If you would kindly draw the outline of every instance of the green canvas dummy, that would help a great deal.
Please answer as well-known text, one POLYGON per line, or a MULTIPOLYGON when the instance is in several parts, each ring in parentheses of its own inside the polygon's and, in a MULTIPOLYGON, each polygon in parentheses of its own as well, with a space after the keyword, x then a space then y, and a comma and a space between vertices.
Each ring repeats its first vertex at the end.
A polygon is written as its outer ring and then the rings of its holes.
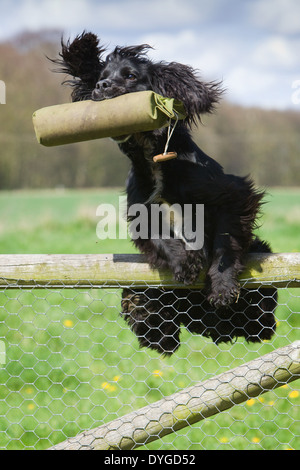
POLYGON ((93 101, 89 100, 46 107, 36 111, 33 115, 33 123, 38 142, 46 146, 54 146, 102 138, 108 137, 117 138, 139 132, 148 131, 168 126, 171 120, 184 119, 186 114, 182 103, 171 98, 166 98, 151 91, 143 91, 123 95, 109 100, 100 101, 93 101))

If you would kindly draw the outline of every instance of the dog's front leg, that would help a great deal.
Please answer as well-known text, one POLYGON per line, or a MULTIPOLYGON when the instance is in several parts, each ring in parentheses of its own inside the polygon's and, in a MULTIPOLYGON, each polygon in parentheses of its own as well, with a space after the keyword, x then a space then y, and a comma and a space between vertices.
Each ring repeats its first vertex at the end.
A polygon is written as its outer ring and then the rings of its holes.
POLYGON ((175 280, 186 285, 193 284, 198 279, 200 271, 203 267, 203 260, 200 251, 186 250, 184 242, 180 240, 172 238, 168 240, 151 240, 155 249, 159 260, 159 256, 163 260, 165 260, 166 267, 171 270, 175 280))
POLYGON ((243 265, 242 261, 243 253, 242 246, 237 236, 234 235, 232 228, 238 226, 238 221, 226 214, 219 217, 216 229, 216 234, 214 239, 212 257, 212 261, 207 273, 207 279, 208 301, 216 307, 229 305, 238 299, 240 288, 238 280, 238 275, 243 271, 243 265))
POLYGON ((146 255, 147 261, 152 268, 157 269, 168 269, 172 272, 173 276, 176 281, 187 285, 192 284, 196 281, 203 266, 203 259, 200 251, 186 250, 184 244, 181 240, 172 238, 165 240, 160 238, 144 240, 140 239, 134 240, 135 245, 140 251, 146 255))

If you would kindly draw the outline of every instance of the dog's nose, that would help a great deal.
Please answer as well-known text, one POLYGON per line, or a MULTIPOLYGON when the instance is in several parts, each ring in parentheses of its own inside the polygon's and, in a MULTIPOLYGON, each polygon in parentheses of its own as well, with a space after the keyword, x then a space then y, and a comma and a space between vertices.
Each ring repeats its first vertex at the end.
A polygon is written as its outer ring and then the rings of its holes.
POLYGON ((99 89, 103 89, 110 88, 111 86, 111 81, 108 79, 103 79, 99 81, 98 81, 96 85, 96 88, 99 89))

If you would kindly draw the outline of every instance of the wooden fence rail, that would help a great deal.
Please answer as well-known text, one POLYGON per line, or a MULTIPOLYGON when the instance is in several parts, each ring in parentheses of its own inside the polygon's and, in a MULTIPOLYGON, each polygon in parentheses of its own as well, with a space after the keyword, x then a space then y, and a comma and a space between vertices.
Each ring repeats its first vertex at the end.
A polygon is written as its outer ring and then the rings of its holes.
MULTIPOLYGON (((135 254, 127 255, 117 254, 93 255, 47 255, 29 254, 27 255, 0 255, 0 289, 4 288, 25 287, 45 287, 49 288, 62 287, 72 288, 101 287, 126 287, 130 285, 141 286, 153 286, 158 284, 163 287, 181 287, 175 283, 170 273, 165 271, 151 270, 142 255, 135 254)), ((256 288, 268 283, 278 287, 300 287, 300 253, 282 253, 278 254, 249 254, 246 269, 239 278, 245 287, 256 288)), ((204 273, 199 276, 199 282, 192 287, 203 287, 204 273)))
POLYGON ((194 386, 187 388, 161 400, 92 430, 86 431, 51 448, 53 450, 129 450, 146 444, 230 408, 247 400, 251 397, 255 397, 299 378, 300 374, 300 340, 229 371, 214 377, 194 386))

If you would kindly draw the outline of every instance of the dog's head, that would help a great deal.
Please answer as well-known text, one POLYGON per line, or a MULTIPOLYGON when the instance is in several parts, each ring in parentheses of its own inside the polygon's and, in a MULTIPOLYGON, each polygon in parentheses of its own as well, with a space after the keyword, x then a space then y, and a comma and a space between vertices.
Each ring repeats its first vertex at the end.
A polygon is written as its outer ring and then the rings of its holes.
POLYGON ((103 100, 113 98, 127 93, 148 90, 152 89, 151 83, 150 62, 145 55, 150 46, 146 45, 126 47, 118 47, 111 53, 107 56, 102 68, 100 75, 91 96, 93 100, 103 100))
POLYGON ((54 61, 62 67, 58 70, 68 74, 74 78, 65 82, 73 87, 72 98, 74 102, 87 99, 100 100, 110 99, 123 94, 139 91, 151 90, 164 96, 182 101, 188 115, 186 121, 189 124, 196 121, 202 114, 212 112, 222 93, 220 82, 205 82, 200 79, 192 67, 174 62, 169 63, 161 62, 154 63, 146 55, 151 46, 145 44, 137 46, 125 47, 117 47, 104 58, 105 48, 99 46, 99 41, 96 35, 85 32, 81 35, 76 37, 72 42, 62 43, 61 59, 54 61))

